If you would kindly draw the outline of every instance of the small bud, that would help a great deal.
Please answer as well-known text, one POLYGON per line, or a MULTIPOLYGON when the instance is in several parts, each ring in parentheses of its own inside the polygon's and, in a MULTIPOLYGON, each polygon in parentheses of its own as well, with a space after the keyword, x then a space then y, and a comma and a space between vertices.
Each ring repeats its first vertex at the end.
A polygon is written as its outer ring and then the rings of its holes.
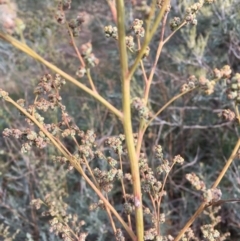
POLYGON ((226 109, 222 111, 219 115, 219 117, 223 117, 221 118, 227 121, 231 121, 235 120, 236 116, 234 112, 229 109, 226 109))
POLYGON ((63 11, 59 10, 55 13, 55 19, 56 19, 58 23, 63 24, 66 22, 65 15, 63 11))

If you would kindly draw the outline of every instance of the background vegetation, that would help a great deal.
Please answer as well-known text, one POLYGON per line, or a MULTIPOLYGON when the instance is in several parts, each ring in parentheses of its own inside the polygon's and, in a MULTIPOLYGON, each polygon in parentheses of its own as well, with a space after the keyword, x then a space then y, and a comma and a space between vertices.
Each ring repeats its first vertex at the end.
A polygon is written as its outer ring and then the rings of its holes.
MULTIPOLYGON (((164 232, 175 236, 196 209, 201 201, 199 193, 192 188, 185 178, 185 173, 194 172, 210 187, 229 156, 239 136, 239 128, 236 124, 219 119, 218 114, 225 108, 233 109, 233 103, 226 99, 226 87, 223 82, 216 85, 216 90, 211 96, 203 96, 197 92, 193 92, 176 101, 152 123, 144 138, 144 148, 147 153, 151 153, 153 144, 161 144, 167 158, 171 159, 179 154, 185 158, 185 165, 171 173, 167 185, 168 195, 163 204, 164 213, 168 213, 164 232)), ((68 204, 68 212, 77 215, 78 219, 87 222, 82 228, 89 234, 86 240, 110 240, 114 237, 105 212, 101 210, 88 213, 89 204, 97 201, 96 195, 89 187, 76 171, 69 172, 64 166, 52 162, 50 157, 55 151, 51 147, 41 150, 34 149, 26 154, 20 153, 21 145, 17 140, 0 137, 0 222, 6 226, 0 226, 0 236, 11 238, 16 233, 16 240, 62 240, 50 231, 47 217, 43 217, 29 204, 32 199, 38 197, 43 198, 47 193, 51 193, 53 199, 61 205, 68 204), (4 227, 9 227, 8 234, 4 227)), ((150 108, 154 113, 173 96, 177 93, 190 75, 211 75, 214 67, 220 68, 224 65, 229 64, 234 72, 240 72, 240 6, 237 0, 217 1, 210 6, 203 7, 197 17, 198 23, 197 27, 185 26, 165 45, 157 66, 150 95, 150 108)), ((103 29, 105 25, 114 24, 112 14, 106 1, 77 0, 72 2, 72 7, 67 13, 69 18, 82 14, 85 19, 80 36, 76 39, 77 47, 91 40, 95 55, 101 62, 91 72, 99 93, 119 109, 121 109, 121 89, 119 61, 117 43, 112 39, 106 39, 103 29)), ((19 0, 17 14, 25 24, 23 35, 27 44, 43 57, 71 75, 76 77, 79 61, 69 41, 67 30, 56 22, 55 17, 57 1, 44 0, 40 1, 28 0, 19 0)), ((123 133, 118 119, 92 97, 68 83, 61 91, 63 103, 81 130, 94 130, 97 136, 97 143, 104 150, 108 150, 104 143, 108 137, 123 133)), ((0 87, 9 92, 13 99, 23 98, 30 102, 34 99, 33 91, 40 77, 50 71, 44 66, 3 41, 0 41, 0 87)), ((238 203, 228 203, 223 205, 220 213, 222 220, 218 228, 223 232, 231 232, 231 240, 240 240, 240 215, 238 211, 240 207, 238 203)), ((240 185, 239 162, 234 162, 223 179, 220 186, 224 199, 238 198, 240 194, 240 185)), ((2 102, 0 112, 0 129, 27 127, 24 119, 14 107, 2 102)), ((195 1, 173 1, 169 19, 175 16, 183 17, 188 6, 192 5, 195 1)), ((130 1, 126 1, 127 16, 126 20, 127 32, 135 18, 142 18, 143 14, 130 1)), ((140 68, 133 77, 131 94, 133 98, 142 94, 143 78, 140 68)), ((156 34, 151 44, 150 54, 144 61, 146 72, 149 73, 158 46, 159 34, 156 34)), ((112 191, 110 199, 120 213, 122 201, 120 186, 112 191)), ((202 214, 193 224, 193 228, 198 231, 201 224, 209 222, 207 215, 202 214)), ((76 148, 71 138, 65 138, 65 144, 73 153, 76 148)), ((94 167, 106 168, 106 164, 100 161, 90 164, 94 167)), ((53 123, 59 115, 57 111, 48 117, 53 123)), ((87 77, 79 79, 82 83, 88 85, 87 77)), ((154 158, 149 157, 150 166, 155 166, 154 158)), ((166 35, 172 31, 167 23, 166 35)), ((134 128, 138 125, 136 114, 134 120, 134 128)), ((125 160, 124 164, 126 167, 130 164, 125 160)), ((17 38, 22 39, 16 33, 17 38)))

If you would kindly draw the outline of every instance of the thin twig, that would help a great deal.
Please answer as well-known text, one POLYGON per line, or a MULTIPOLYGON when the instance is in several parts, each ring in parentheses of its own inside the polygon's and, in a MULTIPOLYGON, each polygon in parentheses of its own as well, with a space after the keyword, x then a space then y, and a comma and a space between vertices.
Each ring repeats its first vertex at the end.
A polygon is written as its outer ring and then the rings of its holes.
POLYGON ((76 53, 77 53, 77 55, 82 66, 84 67, 86 66, 84 61, 77 47, 74 39, 73 34, 69 26, 67 25, 69 24, 66 24, 68 31, 70 35, 71 40, 71 44, 72 44, 74 48, 76 53))
MULTIPOLYGON (((148 81, 147 77, 143 62, 143 60, 141 60, 140 63, 143 74, 144 79, 145 83, 146 86, 148 81)), ((138 49, 141 49, 141 45, 139 35, 137 38, 138 45, 138 49)))
MULTIPOLYGON (((125 198, 125 203, 127 203, 126 193, 124 183, 123 178, 121 178, 121 183, 123 194, 124 200, 125 198)), ((120 168, 123 174, 123 168, 121 154, 119 153, 120 168)), ((131 218, 131 217, 128 213, 127 218, 128 216, 128 223, 130 228, 132 229, 131 218)))

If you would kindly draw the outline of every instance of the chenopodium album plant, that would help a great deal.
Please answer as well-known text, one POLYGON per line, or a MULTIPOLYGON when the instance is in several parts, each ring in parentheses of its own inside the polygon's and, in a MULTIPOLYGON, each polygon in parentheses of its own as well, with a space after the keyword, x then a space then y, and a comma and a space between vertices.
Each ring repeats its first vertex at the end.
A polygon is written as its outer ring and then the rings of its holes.
MULTIPOLYGON (((84 17, 78 16, 70 21, 65 18, 65 13, 71 6, 71 0, 61 0, 58 5, 56 13, 56 21, 66 27, 70 41, 80 61, 80 67, 76 74, 80 77, 86 76, 89 81, 90 88, 75 79, 44 59, 25 44, 1 31, 0 37, 51 69, 56 74, 46 74, 40 79, 34 91, 35 98, 33 103, 27 105, 23 99, 14 101, 7 92, 1 89, 0 94, 1 98, 16 107, 24 117, 30 128, 22 129, 5 129, 2 134, 6 137, 13 137, 19 139, 22 143, 21 152, 25 153, 30 151, 32 147, 45 148, 51 144, 58 150, 58 155, 51 156, 52 160, 66 165, 70 172, 74 167, 99 197, 98 201, 90 205, 89 212, 101 207, 106 212, 117 241, 128 239, 137 240, 175 240, 200 240, 190 227, 196 218, 203 212, 210 217, 211 223, 201 226, 202 237, 206 240, 225 240, 230 233, 221 234, 215 227, 222 220, 217 214, 220 205, 225 201, 221 199, 221 190, 217 187, 235 157, 239 152, 240 138, 237 142, 229 158, 212 187, 207 187, 203 181, 194 173, 187 174, 186 178, 192 185, 196 189, 202 192, 202 203, 183 228, 179 230, 176 237, 162 232, 161 225, 165 223, 166 215, 161 207, 167 193, 166 184, 169 174, 175 165, 182 165, 184 161, 183 156, 177 155, 171 160, 166 159, 161 146, 157 145, 153 147, 154 156, 158 164, 154 169, 149 166, 147 153, 141 148, 145 132, 154 119, 162 113, 171 103, 192 91, 200 90, 200 94, 210 95, 219 81, 225 81, 228 87, 226 94, 234 102, 235 110, 225 109, 219 116, 225 120, 234 121, 239 126, 240 120, 238 107, 240 102, 240 73, 233 75, 230 66, 223 66, 222 68, 213 70, 210 78, 191 76, 179 91, 179 94, 170 99, 160 110, 153 114, 150 110, 149 95, 152 82, 159 58, 163 47, 176 32, 184 26, 197 24, 197 14, 204 4, 212 4, 213 0, 201 0, 186 9, 184 20, 176 16, 168 22, 168 15, 171 8, 170 1, 152 1, 151 6, 144 2, 138 7, 145 15, 144 19, 135 19, 131 26, 133 35, 125 36, 125 9, 123 0, 108 1, 116 26, 108 25, 103 30, 106 36, 117 42, 119 50, 122 91, 122 110, 118 110, 98 93, 90 72, 99 62, 93 52, 93 48, 90 41, 78 48, 74 39, 81 34, 81 26, 84 21, 84 17), (106 145, 113 150, 110 155, 101 150, 96 144, 96 137, 94 130, 82 131, 75 125, 66 108, 62 103, 60 92, 66 81, 70 81, 96 99, 118 117, 125 132, 107 139, 106 145), (145 72, 144 59, 149 56, 150 50, 149 43, 161 25, 159 43, 154 62, 149 75, 145 72), (131 80, 138 67, 142 70, 144 81, 143 96, 131 98, 131 80), (108 195, 117 183, 121 185, 123 200, 121 215, 108 200, 108 195), (44 117, 47 113, 56 109, 60 110, 61 117, 58 123, 47 123, 44 117), (109 170, 92 169, 89 162, 96 158, 108 163, 109 170), (77 148, 76 152, 72 153, 64 146, 62 138, 71 137, 77 148), (133 130, 132 123, 132 115, 133 109, 139 114, 139 130, 133 130), (129 161, 131 173, 124 169, 123 160, 129 161), (172 33, 165 38, 165 30, 169 22, 172 33), (151 226, 144 229, 144 222, 147 217, 151 219, 151 226), (151 205, 145 206, 143 202, 143 197, 150 200, 151 205), (129 57, 135 55, 133 65, 129 65, 129 57), (208 206, 213 206, 212 211, 207 211, 208 206)), ((51 231, 61 236, 63 240, 85 240, 88 234, 81 229, 85 221, 79 221, 80 217, 69 215, 66 211, 67 205, 60 198, 58 202, 52 195, 48 193, 43 200, 38 198, 32 200, 31 203, 36 209, 45 208, 41 215, 50 217, 51 231)), ((7 228, 2 227, 3 232, 7 232, 7 228)))

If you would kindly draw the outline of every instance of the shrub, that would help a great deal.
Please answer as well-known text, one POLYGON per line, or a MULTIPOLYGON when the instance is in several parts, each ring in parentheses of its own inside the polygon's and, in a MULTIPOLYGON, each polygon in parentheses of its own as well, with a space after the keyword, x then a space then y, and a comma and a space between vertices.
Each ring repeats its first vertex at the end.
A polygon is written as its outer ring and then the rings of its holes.
MULTIPOLYGON (((1 204, 5 221, 0 227, 0 234, 4 239, 51 240, 55 238, 48 230, 63 240, 83 240, 97 238, 103 240, 115 237, 116 240, 226 240, 231 235, 238 237, 238 232, 234 233, 230 228, 221 228, 221 219, 219 206, 227 202, 237 202, 234 196, 227 200, 221 198, 235 179, 231 177, 224 181, 221 190, 218 186, 235 158, 239 158, 239 149, 240 141, 236 130, 237 140, 231 151, 232 143, 227 145, 221 153, 214 144, 219 138, 212 138, 211 133, 215 128, 224 127, 238 128, 240 121, 239 110, 240 76, 236 62, 238 56, 236 39, 239 32, 231 34, 230 48, 235 57, 230 61, 234 69, 227 65, 224 57, 218 62, 217 54, 212 57, 210 53, 213 48, 226 50, 227 46, 221 47, 221 40, 207 42, 215 37, 215 32, 206 27, 206 23, 214 20, 209 9, 214 4, 213 10, 217 13, 215 1, 200 0, 192 5, 186 1, 172 6, 174 15, 171 11, 170 1, 157 1, 137 3, 133 1, 124 5, 124 1, 107 1, 108 8, 99 3, 81 3, 100 15, 92 16, 83 11, 71 20, 71 7, 77 7, 69 0, 63 0, 58 3, 54 16, 55 20, 63 29, 54 25, 51 13, 44 15, 40 12, 48 21, 26 19, 31 25, 24 25, 15 12, 11 15, 2 15, 2 26, 1 39, 30 56, 52 71, 37 78, 32 98, 13 100, 5 89, 0 89, 0 96, 4 101, 13 105, 20 113, 26 122, 20 127, 15 124, 5 104, 5 120, 10 119, 10 128, 3 129, 3 135, 10 151, 15 145, 22 155, 4 153, 4 158, 15 160, 13 165, 3 170, 3 189, 8 191, 1 204), (68 81, 95 99, 98 104, 92 102, 75 106, 76 101, 66 105, 69 94, 83 94, 75 89, 68 90, 62 96, 62 90, 68 81), (65 28, 67 42, 61 39, 60 44, 64 44, 64 54, 54 50, 54 41, 58 39, 52 36, 51 29, 63 37, 65 28), (192 158, 199 146, 205 150, 206 156, 217 164, 203 162, 198 150, 194 160, 184 164, 185 154, 188 159, 192 158), (78 38, 85 35, 84 28, 93 29, 92 41, 79 42, 78 38), (78 58, 80 65, 75 71, 76 79, 66 72, 73 74, 77 61, 67 58, 67 50, 70 46, 74 50, 70 55, 78 58), (231 153, 224 166, 220 160, 224 152, 231 153), (37 49, 43 56, 33 50, 34 38, 41 40, 37 49), (192 225, 202 212, 208 217, 192 225), (194 109, 184 105, 190 102, 201 103, 194 109), (27 229, 20 223, 13 225, 14 219, 21 219, 27 229), (184 76, 186 68, 190 77, 180 79, 181 72, 184 76), (167 107, 178 102, 179 106, 173 106, 172 112, 167 107), (212 115, 206 115, 202 110, 213 111, 212 115), (16 144, 8 138, 13 137, 20 141, 16 144), (188 202, 190 206, 181 210, 181 206, 188 202), (57 62, 62 68, 57 67, 50 62, 57 62), (206 147, 206 140, 214 147, 206 147), (190 191, 189 182, 196 191, 190 191), (194 164, 201 159, 200 167, 194 164), (49 32, 51 42, 46 41, 49 32), (100 30, 97 20, 103 25, 100 30), (76 121, 71 117, 76 113, 76 121), (200 203, 195 213, 196 203, 200 203), (205 16, 197 20, 200 14, 205 16), (200 135, 198 129, 204 129, 200 135), (181 16, 175 17, 177 11, 181 16), (8 35, 15 33, 15 37, 8 35), (216 69, 216 65, 223 65, 216 69)), ((2 13, 9 7, 14 6, 11 10, 16 12, 16 6, 2 2, 2 13)), ((27 60, 23 60, 23 66, 18 71, 26 71, 27 60)), ((224 24, 214 21, 214 30, 219 28, 224 24)), ((79 100, 86 103, 82 96, 79 100)), ((237 219, 234 210, 232 216, 237 219)), ((238 175, 235 169, 232 174, 238 175)))

